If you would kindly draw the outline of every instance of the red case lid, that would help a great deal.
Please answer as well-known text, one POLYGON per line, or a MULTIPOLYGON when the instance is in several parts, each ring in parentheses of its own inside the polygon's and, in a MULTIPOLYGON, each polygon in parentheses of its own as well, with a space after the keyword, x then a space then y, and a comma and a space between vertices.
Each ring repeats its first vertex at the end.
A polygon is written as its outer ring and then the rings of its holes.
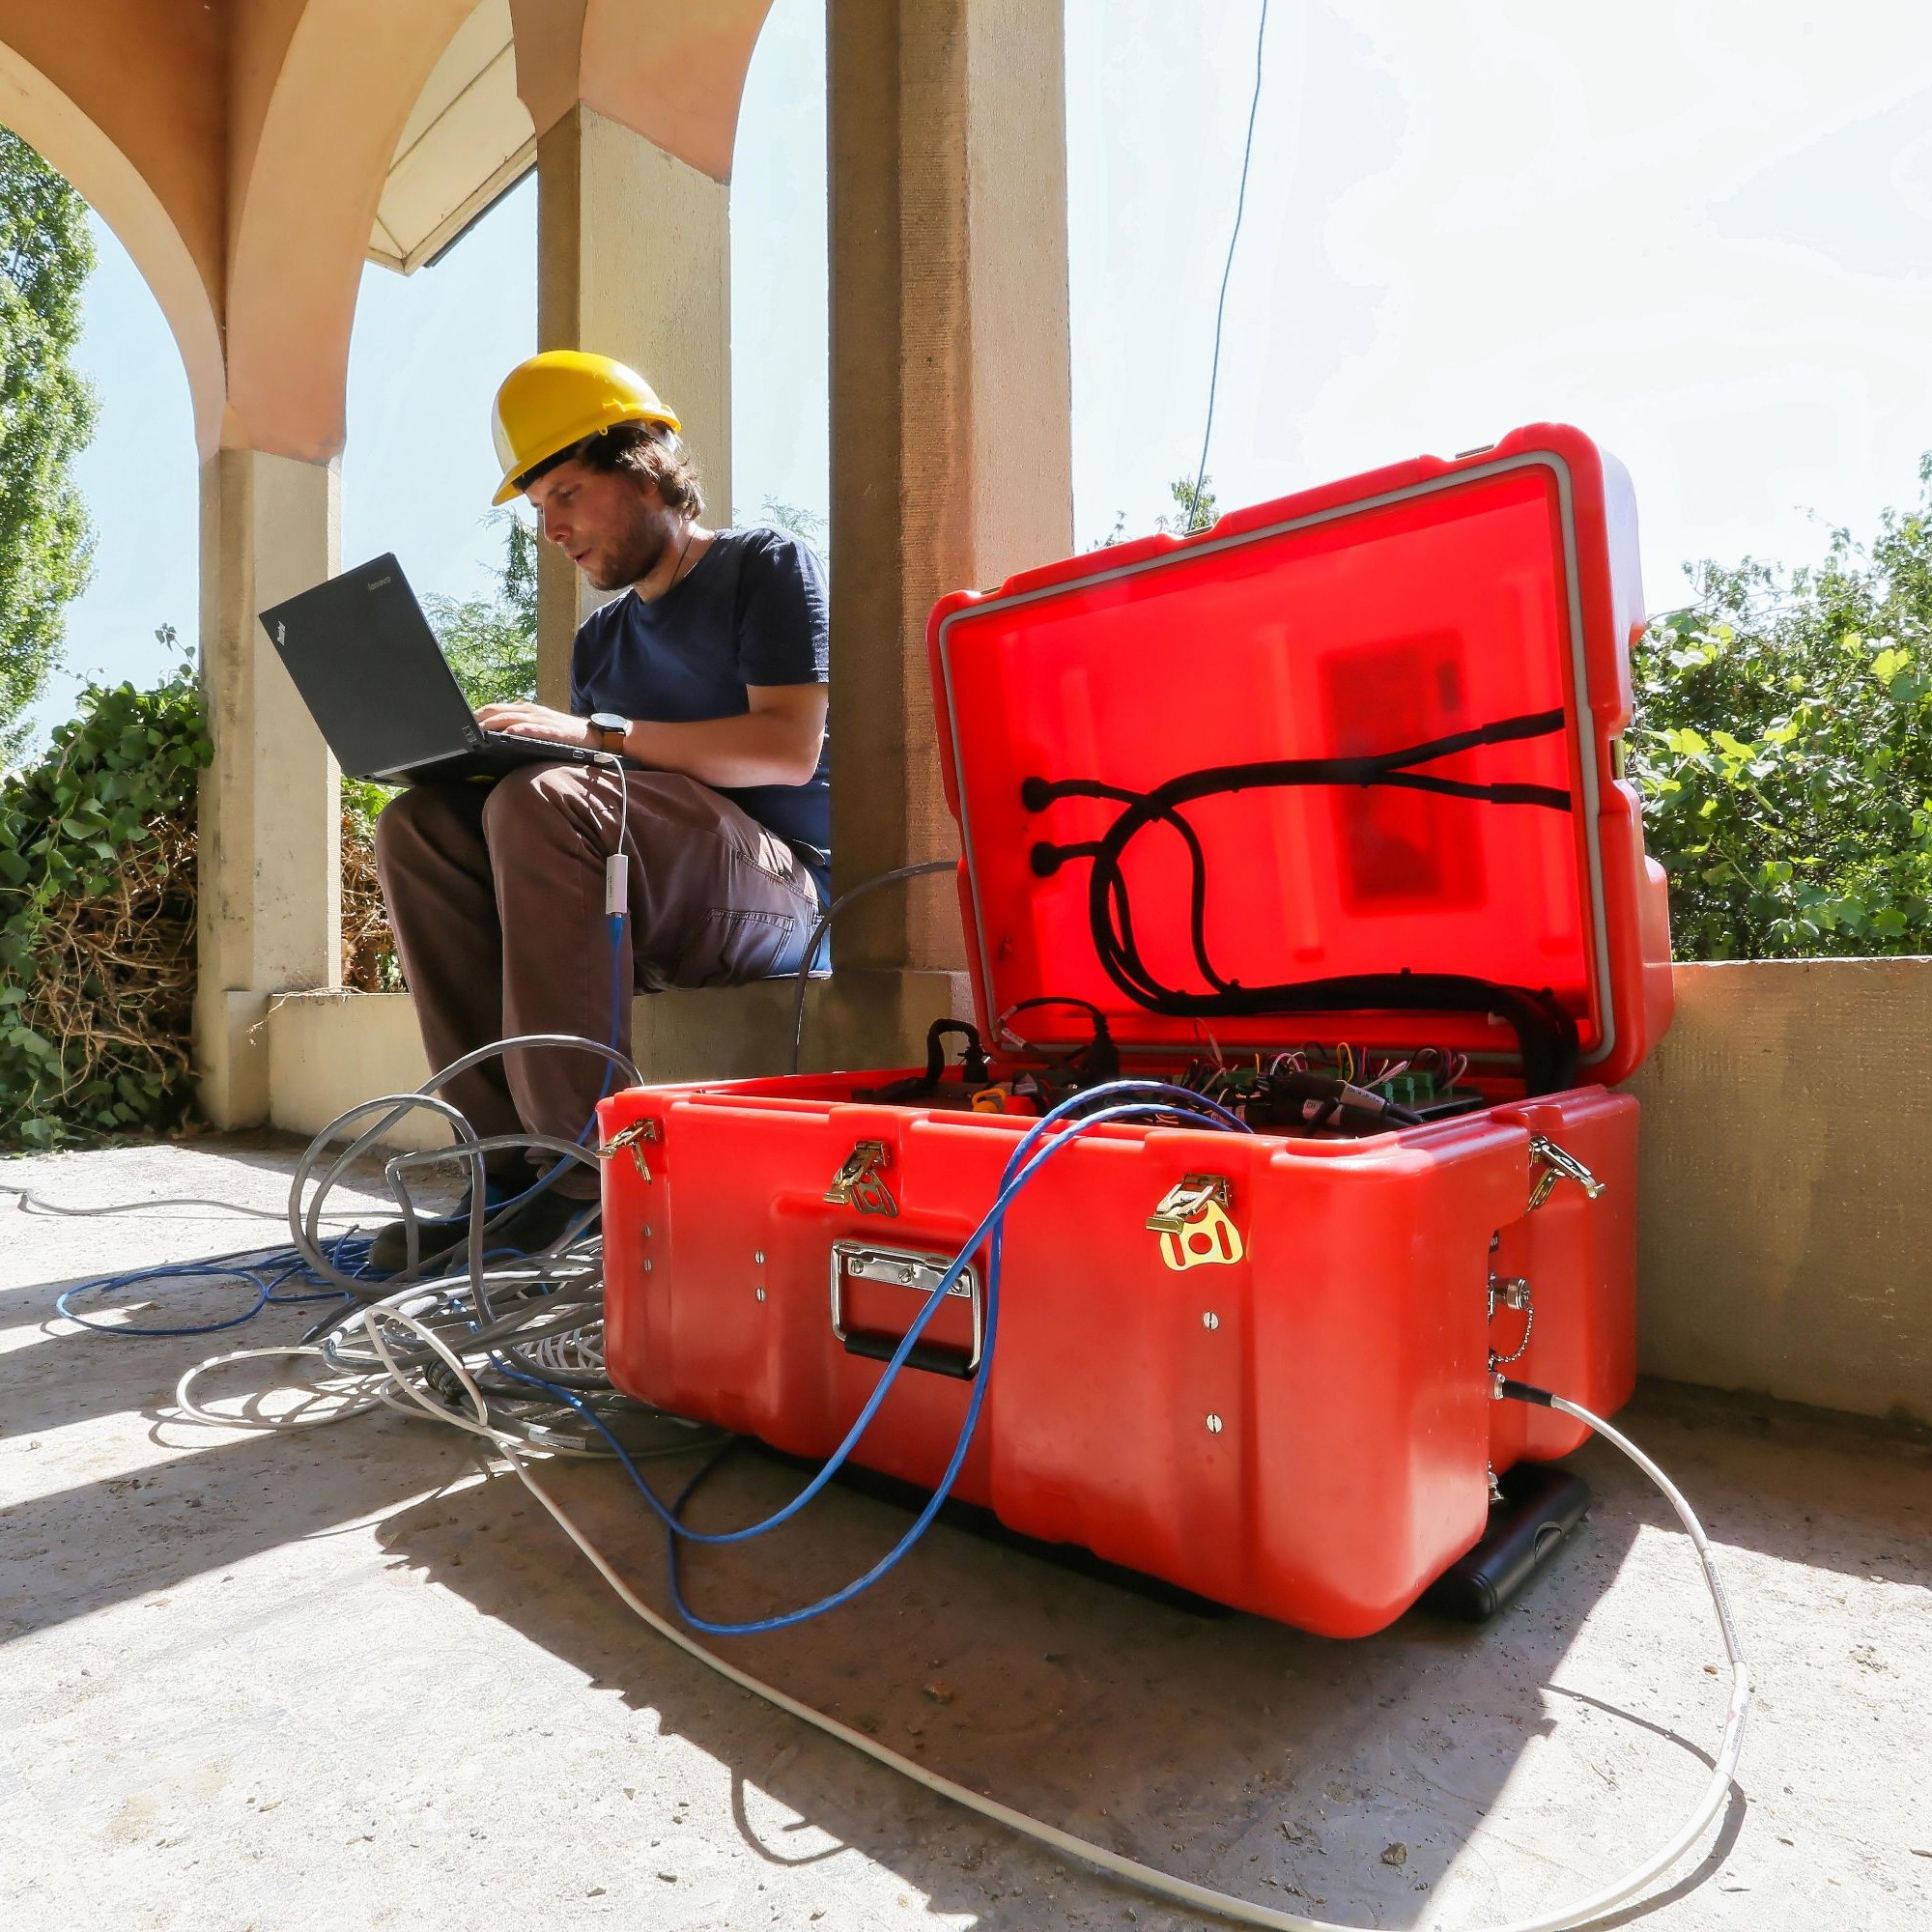
POLYGON ((1669 948, 1662 871, 1643 857, 1637 795, 1619 773, 1630 706, 1628 645, 1643 622, 1634 501, 1624 469, 1576 429, 1539 424, 1452 461, 1424 458, 1223 517, 1210 530, 1100 550, 941 601, 927 627, 947 793, 961 832, 960 892, 980 1020, 989 1038, 1058 1048, 1087 1037, 1077 1013, 1052 1007, 999 1024, 1020 1001, 1068 995, 1100 1006, 1122 1046, 1191 1052, 1339 1037, 1516 1057, 1515 1033, 1486 1012, 1349 1011, 1204 1018, 1153 1010, 1108 971, 1094 935, 1094 880, 1108 838, 1140 962, 1162 988, 1209 995, 1208 972, 1248 988, 1369 974, 1456 975, 1549 993, 1575 1017, 1588 1077, 1613 1082, 1633 1070, 1669 1023, 1669 948), (1502 734, 1379 771, 1342 766, 1343 782, 1287 784, 1278 771, 1227 786, 1226 767, 1288 760, 1373 759, 1502 724, 1502 734), (1156 811, 1135 800, 1190 774, 1208 774, 1156 811), (1205 965, 1191 938, 1198 876, 1205 965), (1085 796, 1068 783, 1094 782, 1126 796, 1085 796), (1456 786, 1519 788, 1473 797, 1456 786))

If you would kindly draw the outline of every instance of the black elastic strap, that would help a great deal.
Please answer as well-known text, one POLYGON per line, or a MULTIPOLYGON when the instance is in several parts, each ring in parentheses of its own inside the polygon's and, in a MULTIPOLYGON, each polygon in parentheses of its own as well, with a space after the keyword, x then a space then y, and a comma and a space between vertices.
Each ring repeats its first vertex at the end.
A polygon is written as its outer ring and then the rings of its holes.
POLYGON ((1268 760, 1206 768, 1178 777, 1143 794, 1094 781, 1028 779, 1022 783, 1022 801, 1029 811, 1037 811, 1063 797, 1112 799, 1162 818, 1175 808, 1206 796, 1277 787, 1399 785, 1499 804, 1534 805, 1564 811, 1572 808, 1568 789, 1519 782, 1465 781, 1416 772, 1411 768, 1489 745, 1528 740, 1553 734, 1566 728, 1566 712, 1556 709, 1533 714, 1522 714, 1389 752, 1342 757, 1268 760))
POLYGON ((1535 739, 1565 729, 1567 714, 1557 709, 1512 717, 1383 753, 1343 758, 1261 761, 1187 772, 1144 793, 1092 780, 1026 779, 1021 785, 1022 804, 1035 814, 1062 798, 1090 798, 1122 807, 1102 838, 1061 845, 1040 840, 1029 854, 1035 874, 1047 877, 1068 861, 1090 860, 1089 923, 1099 963, 1127 998, 1148 1010, 1179 1017, 1258 1016, 1293 1012, 1470 1011, 1494 1015, 1510 1026, 1517 1037, 1527 1094, 1549 1092, 1574 1084, 1578 1053, 1576 1024, 1549 992, 1508 986, 1462 975, 1398 973, 1359 975, 1250 987, 1221 976, 1208 956, 1206 940, 1207 863, 1205 849, 1180 808, 1203 798, 1284 785, 1393 785, 1500 804, 1571 810, 1569 791, 1516 781, 1473 783, 1409 769, 1486 745, 1535 739), (1195 962, 1208 992, 1168 986, 1154 977, 1136 943, 1122 858, 1138 833, 1158 822, 1179 834, 1190 863, 1189 935, 1195 962))

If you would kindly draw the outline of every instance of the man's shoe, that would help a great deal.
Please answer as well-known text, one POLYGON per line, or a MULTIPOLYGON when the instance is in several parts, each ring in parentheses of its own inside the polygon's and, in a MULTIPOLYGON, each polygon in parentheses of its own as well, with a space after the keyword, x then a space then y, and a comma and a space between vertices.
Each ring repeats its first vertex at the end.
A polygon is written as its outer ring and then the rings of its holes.
MULTIPOLYGON (((579 1236, 597 1232, 598 1203, 563 1195, 549 1187, 510 1212, 484 1235, 486 1254, 498 1255, 507 1250, 524 1256, 546 1249, 579 1218, 589 1216, 579 1236)), ((420 1266, 432 1273, 466 1256, 469 1228, 470 1195, 467 1190, 452 1214, 418 1218, 415 1224, 420 1266)), ((364 1270, 371 1276, 390 1276, 408 1267, 408 1226, 397 1220, 379 1229, 372 1240, 364 1270)), ((494 1182, 485 1197, 489 1212, 497 1213, 512 1195, 500 1194, 494 1182)))

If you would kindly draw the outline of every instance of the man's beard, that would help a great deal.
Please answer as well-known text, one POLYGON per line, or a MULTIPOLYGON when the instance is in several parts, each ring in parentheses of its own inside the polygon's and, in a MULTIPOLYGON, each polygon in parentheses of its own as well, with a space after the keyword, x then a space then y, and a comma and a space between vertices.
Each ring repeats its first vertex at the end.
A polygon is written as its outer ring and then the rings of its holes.
POLYGON ((655 518, 642 523, 628 534, 624 547, 613 554, 610 562, 599 566, 595 574, 587 569, 584 574, 593 587, 601 591, 622 589, 642 580, 661 561, 668 548, 668 534, 655 518))

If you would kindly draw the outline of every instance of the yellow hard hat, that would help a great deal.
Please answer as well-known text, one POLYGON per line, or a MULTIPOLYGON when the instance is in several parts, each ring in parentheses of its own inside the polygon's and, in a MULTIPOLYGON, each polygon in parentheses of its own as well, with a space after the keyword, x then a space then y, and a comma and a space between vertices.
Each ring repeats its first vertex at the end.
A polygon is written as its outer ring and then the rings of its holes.
POLYGON ((597 432, 625 421, 657 422, 677 433, 682 426, 645 380, 629 366, 602 355, 568 350, 540 353, 518 365, 499 385, 492 413, 496 455, 505 473, 492 502, 501 505, 519 494, 517 478, 546 460, 597 432))

